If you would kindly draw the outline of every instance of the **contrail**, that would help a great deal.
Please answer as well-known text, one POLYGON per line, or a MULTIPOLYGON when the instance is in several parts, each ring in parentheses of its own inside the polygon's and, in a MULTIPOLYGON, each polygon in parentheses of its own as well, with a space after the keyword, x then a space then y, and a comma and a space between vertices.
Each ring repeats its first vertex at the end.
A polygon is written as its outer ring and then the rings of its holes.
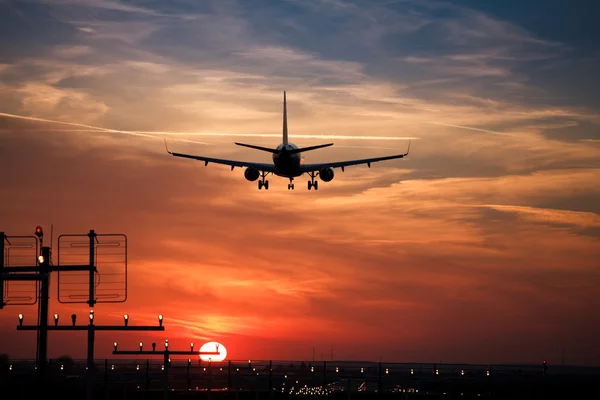
MULTIPOLYGON (((67 130, 52 130, 52 131, 75 132, 86 132, 109 133, 117 133, 135 136, 145 137, 155 139, 161 139, 151 133, 153 132, 133 131, 119 130, 99 127, 83 124, 51 120, 42 118, 23 116, 5 113, 0 112, 0 117, 6 117, 26 120, 40 122, 53 123, 86 128, 88 129, 73 130, 75 129, 67 130)), ((205 142, 192 141, 183 139, 178 139, 176 140, 187 142, 201 144, 210 144, 205 142)))
POLYGON ((505 135, 507 136, 511 134, 507 133, 495 131, 484 129, 466 126, 448 124, 436 122, 428 122, 431 124, 442 126, 471 130, 489 133, 500 135, 505 135))
POLYGON ((0 116, 39 122, 43 122, 61 124, 72 126, 76 126, 81 127, 88 128, 92 131, 99 132, 118 133, 127 134, 135 136, 141 136, 154 138, 154 136, 140 132, 136 132, 117 130, 98 127, 82 124, 66 122, 44 119, 42 118, 23 116, 5 113, 0 112, 0 116))
MULTIPOLYGON (((177 136, 205 136, 228 137, 267 137, 280 138, 282 134, 251 134, 231 133, 209 132, 184 132, 162 131, 142 131, 120 130, 105 128, 83 124, 59 121, 33 117, 4 113, 0 112, 0 116, 40 122, 54 123, 85 128, 80 132, 98 132, 117 133, 154 138, 158 135, 177 136)), ((300 139, 328 139, 351 140, 399 141, 402 140, 418 140, 418 137, 379 136, 363 136, 341 135, 322 135, 294 134, 293 137, 300 139)), ((211 143, 193 141, 181 139, 176 140, 202 144, 209 144, 211 143)))

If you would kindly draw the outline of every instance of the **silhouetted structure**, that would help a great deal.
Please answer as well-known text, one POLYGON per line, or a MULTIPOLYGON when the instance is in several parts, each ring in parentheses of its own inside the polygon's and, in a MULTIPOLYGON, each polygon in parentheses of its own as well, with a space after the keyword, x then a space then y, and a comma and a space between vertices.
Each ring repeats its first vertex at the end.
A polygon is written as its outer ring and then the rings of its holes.
MULTIPOLYGON (((0 231, 0 289, 0 308, 9 305, 24 303, 6 301, 5 281, 36 281, 36 295, 38 291, 37 281, 40 283, 39 294, 38 323, 34 325, 23 325, 24 315, 19 313, 19 324, 16 330, 34 330, 38 332, 36 369, 43 387, 47 382, 47 339, 49 330, 62 331, 87 331, 88 336, 86 379, 87 399, 92 399, 94 375, 94 344, 96 331, 164 331, 161 314, 159 318, 159 326, 128 326, 128 315, 124 316, 125 326, 104 325, 94 325, 94 305, 100 302, 122 302, 126 300, 127 282, 125 278, 125 297, 121 300, 108 295, 108 300, 100 298, 96 291, 95 277, 98 272, 96 256, 100 247, 121 248, 123 252, 111 253, 112 256, 123 256, 122 262, 125 267, 125 277, 127 272, 127 239, 125 235, 98 235, 91 229, 87 235, 61 235, 58 239, 58 265, 51 264, 51 246, 43 246, 43 229, 39 225, 35 231, 35 236, 7 236, 0 231), (76 314, 71 315, 72 325, 59 325, 59 314, 54 314, 54 326, 48 326, 49 302, 49 280, 51 272, 59 272, 58 297, 61 302, 60 272, 89 272, 89 278, 86 285, 88 290, 87 296, 73 294, 64 302, 73 303, 86 303, 92 308, 89 313, 89 325, 76 325, 76 314), (24 265, 5 265, 5 260, 11 260, 12 249, 23 250, 35 250, 30 256, 20 255, 27 260, 24 265), (86 250, 87 264, 69 264, 69 257, 76 259, 82 254, 70 253, 69 250, 82 248, 86 250), (64 266, 60 264, 61 249, 67 249, 67 259, 64 266), (81 236, 88 236, 88 241, 81 242, 81 236), (99 240, 99 238, 109 238, 108 242, 99 240), (33 254, 33 264, 26 264, 31 261, 33 254), (38 239, 40 251, 38 256, 38 239)), ((33 305, 37 301, 37 297, 33 297, 33 305)))

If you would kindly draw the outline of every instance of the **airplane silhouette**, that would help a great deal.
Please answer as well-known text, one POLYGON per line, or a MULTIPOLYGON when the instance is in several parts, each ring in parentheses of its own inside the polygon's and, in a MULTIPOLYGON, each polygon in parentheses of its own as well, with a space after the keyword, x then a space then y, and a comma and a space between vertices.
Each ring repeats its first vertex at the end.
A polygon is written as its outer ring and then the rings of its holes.
POLYGON ((168 153, 174 156, 194 159, 205 162, 205 167, 209 162, 219 164, 230 165, 232 170, 236 167, 246 167, 244 175, 248 181, 255 181, 260 178, 258 182, 258 188, 268 190, 269 184, 265 177, 271 174, 289 179, 288 190, 294 190, 293 179, 307 173, 311 179, 308 183, 308 191, 312 188, 318 191, 318 181, 314 180, 318 175, 323 182, 330 182, 334 177, 334 168, 341 168, 342 172, 346 166, 362 164, 367 164, 370 169, 370 163, 402 158, 408 155, 410 148, 410 141, 406 153, 382 157, 312 164, 303 164, 300 153, 334 145, 331 143, 300 148, 288 141, 286 98, 286 94, 284 90, 283 113, 283 142, 274 149, 254 145, 235 142, 237 145, 272 153, 273 164, 220 159, 194 155, 170 152, 165 141, 165 146, 168 153))

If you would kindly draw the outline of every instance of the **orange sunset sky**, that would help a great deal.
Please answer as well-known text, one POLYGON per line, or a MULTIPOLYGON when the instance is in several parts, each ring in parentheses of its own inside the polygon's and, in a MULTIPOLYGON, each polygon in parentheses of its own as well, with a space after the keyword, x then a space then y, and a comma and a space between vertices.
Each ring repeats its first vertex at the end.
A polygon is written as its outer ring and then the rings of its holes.
MULTIPOLYGON (((122 314, 129 313, 131 324, 157 324, 157 314, 164 314, 165 333, 97 333, 96 356, 110 357, 115 339, 123 349, 168 338, 173 349, 187 349, 190 342, 219 341, 232 359, 313 359, 356 359, 392 361, 498 363, 510 362, 600 364, 600 89, 597 77, 600 55, 590 38, 599 30, 590 10, 569 10, 566 2, 540 10, 529 0, 506 6, 469 1, 271 1, 213 0, 209 1, 29 0, 0 2, 0 230, 9 235, 31 235, 38 224, 55 234, 124 233, 129 239, 128 300, 122 304, 99 304, 95 309, 97 324, 122 323, 122 314), (165 151, 163 137, 175 152, 270 163, 270 154, 234 146, 234 140, 273 148, 281 142, 283 90, 287 91, 290 141, 300 146, 334 142, 332 147, 305 153, 307 163, 400 154, 413 139, 408 158, 335 171, 335 179, 308 192, 305 177, 297 178, 295 191, 287 191, 287 179, 270 176, 268 192, 245 180, 242 169, 170 157, 165 151)), ((26 323, 35 323, 37 306, 8 306, 0 311, 0 352, 15 358, 35 358, 35 332, 16 332, 17 314, 24 313, 26 323)), ((86 333, 49 332, 49 356, 85 357, 86 333)), ((59 313, 66 324, 74 311, 84 321, 88 306, 58 303, 55 277, 52 278, 50 314, 59 313)))

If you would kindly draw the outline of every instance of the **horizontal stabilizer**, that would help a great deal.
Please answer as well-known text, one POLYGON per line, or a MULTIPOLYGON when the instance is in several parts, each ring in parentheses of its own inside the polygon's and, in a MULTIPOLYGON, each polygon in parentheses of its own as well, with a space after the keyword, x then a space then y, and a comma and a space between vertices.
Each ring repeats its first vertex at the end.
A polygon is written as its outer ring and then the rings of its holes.
POLYGON ((273 153, 278 153, 280 152, 274 149, 253 145, 235 142, 235 144, 241 146, 250 148, 254 149, 268 152, 273 153))
POLYGON ((334 143, 330 143, 328 144, 318 145, 291 150, 287 151, 292 154, 300 153, 302 152, 314 150, 330 146, 334 145, 332 144, 334 143))

